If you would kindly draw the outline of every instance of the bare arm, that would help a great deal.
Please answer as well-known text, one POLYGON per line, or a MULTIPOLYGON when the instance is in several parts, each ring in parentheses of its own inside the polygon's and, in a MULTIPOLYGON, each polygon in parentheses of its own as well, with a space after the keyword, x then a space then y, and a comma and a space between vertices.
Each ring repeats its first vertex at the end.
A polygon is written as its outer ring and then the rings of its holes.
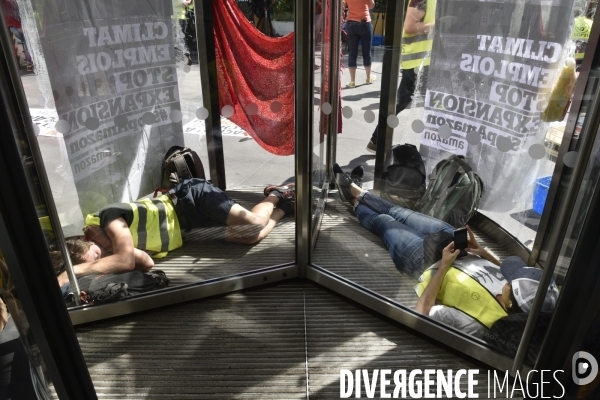
POLYGON ((475 254, 495 264, 496 265, 500 266, 500 261, 480 245, 476 240, 472 231, 468 225, 466 227, 468 231, 469 235, 468 243, 466 251, 470 253, 475 254))
POLYGON ((143 272, 147 272, 154 266, 154 262, 152 258, 145 252, 136 248, 134 248, 135 265, 135 269, 143 272))
POLYGON ((8 320, 8 317, 7 308, 5 304, 2 299, 1 297, 0 299, 0 330, 1 332, 4 328, 8 320))
POLYGON ((86 238, 94 242, 106 252, 112 253, 112 243, 110 239, 101 227, 96 225, 90 225, 85 227, 84 227, 83 231, 86 238))
MULTIPOLYGON (((84 229, 85 235, 91 240, 95 242, 98 246, 102 248, 103 252, 102 251, 103 256, 114 254, 111 240, 99 226, 90 226, 85 228, 84 229)), ((145 272, 151 269, 154 265, 152 258, 145 252, 134 247, 135 269, 145 272)))
POLYGON ((374 0, 370 0, 369 3, 368 9, 369 7, 369 9, 373 9, 375 6, 375 2, 374 0))
POLYGON ((404 32, 408 34, 427 34, 433 29, 434 23, 426 23, 422 22, 426 12, 413 7, 409 7, 405 18, 404 27, 404 32))
POLYGON ((426 315, 429 315, 429 313, 434 304, 442 284, 444 278, 448 270, 461 251, 454 249, 454 242, 452 242, 444 248, 442 258, 439 269, 433 277, 419 299, 416 306, 416 310, 426 315))
POLYGON ((118 218, 110 223, 104 231, 110 240, 112 249, 112 254, 93 262, 75 265, 74 269, 76 276, 84 276, 94 274, 103 274, 118 273, 130 271, 135 268, 135 257, 134 252, 133 239, 124 218, 118 218))

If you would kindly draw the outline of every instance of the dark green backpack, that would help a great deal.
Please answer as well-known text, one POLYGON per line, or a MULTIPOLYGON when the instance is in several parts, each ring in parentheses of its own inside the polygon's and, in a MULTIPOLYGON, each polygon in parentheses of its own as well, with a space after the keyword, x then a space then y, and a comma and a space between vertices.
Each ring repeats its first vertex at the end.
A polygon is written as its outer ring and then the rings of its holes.
POLYGON ((477 210, 479 202, 484 190, 483 184, 478 175, 474 173, 462 156, 452 155, 438 163, 430 175, 429 184, 425 193, 419 202, 417 210, 422 213, 446 222, 456 227, 464 226, 477 210))

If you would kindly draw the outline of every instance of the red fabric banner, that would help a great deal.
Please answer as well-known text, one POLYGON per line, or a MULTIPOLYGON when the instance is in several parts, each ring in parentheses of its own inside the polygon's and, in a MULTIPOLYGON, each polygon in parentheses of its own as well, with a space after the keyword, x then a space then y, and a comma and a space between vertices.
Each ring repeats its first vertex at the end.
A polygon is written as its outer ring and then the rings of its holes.
POLYGON ((213 2, 214 32, 220 109, 228 104, 234 108, 234 114, 229 119, 246 131, 256 140, 259 145, 272 154, 281 155, 294 155, 294 33, 278 38, 268 37, 256 29, 241 12, 233 0, 219 0, 213 2))

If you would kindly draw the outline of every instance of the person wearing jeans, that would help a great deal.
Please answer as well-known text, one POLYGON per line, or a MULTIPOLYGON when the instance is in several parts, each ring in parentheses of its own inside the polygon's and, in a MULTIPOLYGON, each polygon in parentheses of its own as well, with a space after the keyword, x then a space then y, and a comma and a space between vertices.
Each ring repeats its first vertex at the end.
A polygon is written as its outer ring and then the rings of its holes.
MULTIPOLYGON (((415 310, 433 319, 480 338, 486 337, 494 323, 510 314, 530 312, 542 275, 542 269, 529 267, 517 256, 508 257, 501 262, 491 253, 479 244, 470 228, 466 226, 469 236, 466 249, 467 255, 459 257, 460 251, 454 247, 452 237, 455 229, 452 225, 432 217, 393 204, 361 188, 360 183, 364 172, 360 166, 349 173, 344 173, 337 163, 333 167, 334 178, 342 201, 350 202, 360 223, 383 240, 397 269, 418 278, 419 282, 415 288, 419 297, 415 310)), ((559 295, 557 285, 552 281, 548 287, 542 308, 542 312, 552 312, 559 295)))
POLYGON ((351 203, 354 207, 355 214, 362 225, 382 239, 387 248, 396 267, 403 272, 416 277, 420 275, 423 270, 425 261, 425 250, 424 243, 429 240, 442 241, 453 236, 455 228, 451 225, 435 218, 393 204, 359 187, 361 175, 354 170, 352 175, 344 173, 338 165, 334 163, 333 170, 341 199, 351 203))
POLYGON ((452 236, 455 229, 452 225, 432 217, 393 204, 367 191, 361 191, 356 200, 355 207, 355 213, 360 223, 366 228, 381 238, 388 250, 395 265, 402 271, 412 275, 421 273, 424 265, 424 241, 429 237, 442 231, 452 236))
POLYGON ((350 73, 350 81, 346 86, 352 88, 356 86, 355 81, 357 64, 358 48, 358 43, 360 39, 363 58, 363 63, 366 74, 366 84, 372 84, 375 80, 375 76, 371 76, 371 62, 372 64, 371 49, 373 30, 369 10, 375 6, 374 0, 345 0, 344 2, 348 9, 346 25, 346 31, 349 51, 348 66, 350 73))

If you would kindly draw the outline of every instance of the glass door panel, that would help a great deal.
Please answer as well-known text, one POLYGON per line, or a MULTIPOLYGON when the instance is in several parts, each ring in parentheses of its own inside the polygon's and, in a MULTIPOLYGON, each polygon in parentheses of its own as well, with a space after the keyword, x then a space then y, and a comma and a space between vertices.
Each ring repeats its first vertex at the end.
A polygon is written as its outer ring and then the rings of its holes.
MULTIPOLYGON (((163 157, 172 146, 188 147, 197 153, 207 181, 194 182, 196 212, 183 216, 184 192, 177 192, 175 203, 164 196, 169 229, 154 228, 127 214, 124 218, 130 228, 138 221, 138 231, 133 233, 134 245, 148 253, 139 253, 140 269, 164 270, 173 287, 294 261, 294 224, 290 190, 279 187, 293 181, 293 35, 289 35, 292 4, 270 4, 244 15, 234 1, 163 1, 93 4, 72 0, 53 2, 26 0, 17 2, 14 17, 22 26, 11 30, 17 50, 14 55, 21 68, 21 79, 64 234, 75 247, 83 233, 102 248, 99 258, 110 256, 116 245, 96 229, 81 231, 94 220, 86 217, 112 205, 153 198, 156 189, 175 185, 161 179, 163 157), (144 240, 160 231, 159 246, 143 245, 144 240), (279 197, 265 197, 264 187, 276 185, 279 197), (183 246, 178 249, 179 235, 183 237, 183 246), (259 24, 265 15, 269 24, 259 24)), ((76 271, 89 286, 90 272, 124 272, 119 267, 91 271, 77 266, 76 271)), ((75 257, 75 265, 87 260, 75 257)), ((68 289, 67 279, 58 280, 68 289)), ((140 209, 155 209, 150 205, 140 209)))
MULTIPOLYGON (((430 305, 423 309, 421 299, 427 285, 418 282, 433 279, 439 266, 428 272, 423 272, 442 258, 442 248, 453 240, 454 231, 466 222, 450 218, 439 210, 429 213, 439 221, 422 219, 410 210, 394 208, 395 204, 380 201, 376 194, 385 195, 385 181, 378 192, 362 195, 356 187, 350 194, 360 201, 344 202, 334 193, 329 197, 327 225, 328 235, 323 228, 315 251, 314 264, 410 309, 416 308, 434 321, 451 326, 484 344, 497 340, 489 334, 493 323, 512 312, 511 304, 521 304, 525 316, 531 302, 515 298, 506 285, 512 278, 504 275, 498 265, 505 260, 521 267, 527 266, 529 252, 533 247, 543 206, 539 202, 545 179, 552 174, 556 161, 552 135, 565 130, 569 99, 575 84, 579 39, 571 35, 571 27, 577 22, 572 16, 579 17, 575 3, 554 1, 523 4, 510 1, 438 1, 436 6, 433 2, 409 3, 405 19, 396 112, 383 119, 393 131, 392 144, 415 144, 422 155, 428 179, 438 163, 452 155, 460 156, 481 179, 484 193, 478 203, 479 216, 471 221, 474 238, 481 247, 477 251, 483 258, 471 255, 453 263, 483 289, 497 313, 491 320, 474 318, 473 303, 456 312, 430 305), (406 104, 407 90, 411 101, 406 104)), ((375 162, 364 147, 374 127, 357 120, 355 124, 346 124, 338 141, 338 160, 344 158, 343 170, 349 173, 355 163, 364 164, 366 172, 362 190, 369 189, 370 165, 375 162), (361 136, 352 146, 343 146, 342 141, 351 142, 353 133, 361 136)), ((361 106, 359 119, 378 107, 364 100, 377 94, 351 84, 344 89, 342 98, 361 106)), ((376 73, 382 68, 376 56, 370 69, 376 73)), ((360 49, 355 84, 366 70, 360 68, 360 49)), ((472 288, 464 289, 478 299, 483 296, 472 288)), ((385 51, 400 51, 400 43, 392 41, 395 45, 385 51)), ((384 176, 373 176, 376 188, 384 176)), ((343 77, 343 83, 352 83, 352 78, 343 77)), ((386 36, 394 34, 386 24, 386 36)), ((445 184, 456 184, 450 176, 445 184)), ((369 115, 369 121, 375 122, 375 115, 369 115)))

